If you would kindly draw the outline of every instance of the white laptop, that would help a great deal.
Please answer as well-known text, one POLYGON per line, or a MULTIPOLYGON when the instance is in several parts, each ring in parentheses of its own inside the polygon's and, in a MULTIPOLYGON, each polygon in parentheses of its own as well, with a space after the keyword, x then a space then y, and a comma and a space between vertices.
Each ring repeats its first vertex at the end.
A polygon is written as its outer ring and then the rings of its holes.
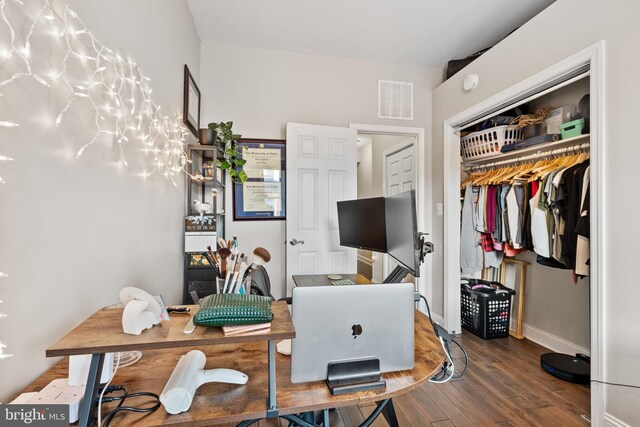
POLYGON ((390 284, 302 287, 293 288, 292 318, 296 331, 296 338, 292 340, 291 361, 291 383, 326 380, 328 362, 369 357, 376 357, 380 360, 381 372, 386 372, 410 369, 414 367, 414 285, 410 283, 390 284))

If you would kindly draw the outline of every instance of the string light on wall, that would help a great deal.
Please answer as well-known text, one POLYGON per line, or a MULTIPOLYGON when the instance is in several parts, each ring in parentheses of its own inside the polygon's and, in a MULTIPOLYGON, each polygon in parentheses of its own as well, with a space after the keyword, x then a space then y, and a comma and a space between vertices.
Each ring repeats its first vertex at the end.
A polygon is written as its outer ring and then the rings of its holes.
MULTIPOLYGON (((10 354, 5 353, 4 350, 7 346, 2 343, 2 341, 0 341, 0 359, 4 359, 13 356, 10 354)), ((1 272, 0 272, 0 278, 8 277, 5 273, 1 272)), ((2 313, 0 313, 0 318, 6 317, 6 315, 2 313)), ((0 303, 2 303, 2 300, 0 300, 0 303)))
MULTIPOLYGON (((34 16, 27 16, 27 9, 21 0, 12 0, 11 4, 21 12, 27 23, 21 22, 22 28, 28 29, 22 41, 16 36, 17 32, 7 13, 9 0, 0 0, 0 17, 10 36, 9 47, 0 50, 0 56, 19 70, 0 83, 0 97, 4 87, 29 78, 46 87, 62 87, 67 94, 62 108, 57 115, 54 122, 55 127, 60 126, 68 113, 77 102, 88 103, 93 119, 91 125, 95 134, 75 153, 78 158, 90 147, 102 138, 116 142, 120 164, 129 167, 124 147, 141 147, 147 155, 146 167, 139 174, 145 177, 158 173, 167 177, 176 185, 175 177, 186 168, 187 160, 184 145, 188 132, 183 126, 181 115, 169 116, 162 114, 161 107, 151 99, 150 79, 142 74, 139 64, 125 59, 97 39, 73 10, 62 4, 54 6, 51 0, 40 0, 38 11, 34 16), (64 53, 61 60, 47 69, 39 65, 32 53, 34 35, 45 39, 52 51, 62 42, 64 53)), ((20 124, 0 118, 0 127, 14 127, 20 124)))
MULTIPOLYGON (((125 60, 122 56, 99 41, 71 8, 56 0, 33 0, 26 5, 22 0, 0 0, 0 61, 2 65, 0 79, 0 98, 7 100, 7 89, 19 81, 32 80, 40 87, 65 93, 61 109, 52 121, 57 129, 64 121, 69 111, 77 104, 82 108, 89 108, 91 119, 89 125, 94 135, 77 150, 76 158, 81 157, 86 150, 99 141, 114 142, 119 154, 119 162, 129 168, 125 150, 144 151, 144 169, 138 174, 145 177, 157 174, 165 176, 174 184, 188 162, 184 147, 188 132, 182 125, 181 115, 168 116, 163 114, 160 107, 151 97, 150 79, 142 74, 140 65, 131 60, 125 60), (52 65, 34 52, 46 52, 46 59, 61 48, 64 54, 52 65)), ((0 132, 12 132, 8 129, 21 126, 13 119, 0 116, 0 132)), ((0 359, 12 357, 3 350, 7 347, 0 340, 0 359)), ((0 154, 0 164, 14 159, 0 154)), ((0 280, 8 276, 0 272, 0 280)), ((0 318, 7 317, 0 312, 0 318)))

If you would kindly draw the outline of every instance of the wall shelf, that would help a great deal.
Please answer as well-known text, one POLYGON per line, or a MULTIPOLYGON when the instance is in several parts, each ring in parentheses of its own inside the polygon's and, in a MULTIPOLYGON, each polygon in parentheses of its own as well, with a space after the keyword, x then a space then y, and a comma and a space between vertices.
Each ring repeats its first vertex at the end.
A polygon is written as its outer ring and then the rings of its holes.
POLYGON ((549 152, 556 149, 566 148, 567 147, 585 142, 589 142, 590 134, 585 134, 558 141, 548 142, 504 153, 499 153, 494 156, 463 162, 465 166, 473 166, 482 165, 494 162, 508 160, 527 155, 539 153, 549 152))
MULTIPOLYGON (((200 215, 195 209, 194 200, 211 204, 214 212, 206 215, 212 217, 214 225, 196 235, 185 235, 185 252, 188 246, 190 252, 205 252, 208 245, 217 250, 216 238, 225 238, 225 188, 224 181, 226 177, 225 171, 219 168, 217 161, 221 155, 217 147, 211 145, 189 144, 186 149, 190 177, 186 180, 185 203, 185 216, 196 217, 200 215)), ((192 303, 191 292, 195 291, 199 297, 203 297, 215 290, 215 274, 211 268, 200 268, 190 263, 190 255, 185 254, 184 269, 183 303, 188 304, 192 303)))

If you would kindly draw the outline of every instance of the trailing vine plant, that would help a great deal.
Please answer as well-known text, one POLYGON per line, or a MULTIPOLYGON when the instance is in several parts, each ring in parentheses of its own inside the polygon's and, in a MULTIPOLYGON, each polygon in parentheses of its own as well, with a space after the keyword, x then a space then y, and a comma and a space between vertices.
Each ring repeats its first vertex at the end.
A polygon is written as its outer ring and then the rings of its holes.
POLYGON ((247 179, 247 175, 243 168, 247 161, 241 158, 242 154, 237 144, 241 137, 241 134, 234 134, 232 128, 234 123, 230 120, 229 122, 211 123, 207 127, 215 132, 214 144, 218 150, 223 154, 223 159, 218 159, 218 165, 221 169, 226 170, 234 183, 244 183, 247 179))

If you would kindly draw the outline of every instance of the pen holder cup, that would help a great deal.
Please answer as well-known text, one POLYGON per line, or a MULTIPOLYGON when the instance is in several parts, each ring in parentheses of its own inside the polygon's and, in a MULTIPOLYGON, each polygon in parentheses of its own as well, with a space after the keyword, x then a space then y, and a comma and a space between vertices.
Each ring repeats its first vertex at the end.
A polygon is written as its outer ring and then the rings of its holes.
POLYGON ((222 278, 216 277, 216 293, 219 294, 223 292, 225 282, 225 278, 222 278))

